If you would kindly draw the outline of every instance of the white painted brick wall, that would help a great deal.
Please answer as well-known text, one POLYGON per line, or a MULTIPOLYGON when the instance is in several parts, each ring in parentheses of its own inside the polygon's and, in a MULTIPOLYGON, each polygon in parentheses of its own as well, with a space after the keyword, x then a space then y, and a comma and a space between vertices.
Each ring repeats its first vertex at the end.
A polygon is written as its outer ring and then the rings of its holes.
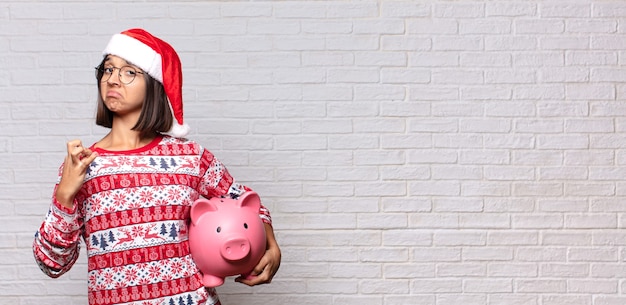
POLYGON ((283 250, 283 264, 272 285, 250 288, 230 282, 219 288, 224 304, 243 304, 616 305, 626 304, 626 206, 623 201, 626 195, 626 75, 623 68, 626 57, 626 1, 386 1, 348 1, 160 2, 0 1, 0 250, 0 305, 86 304, 86 275, 85 254, 71 272, 57 280, 46 278, 35 265, 29 245, 45 213, 67 139, 79 138, 90 144, 107 132, 93 124, 96 94, 92 67, 99 63, 100 52, 112 34, 131 27, 143 27, 170 42, 179 52, 184 64, 186 117, 193 129, 191 136, 215 152, 238 178, 260 192, 273 213, 276 233, 283 250))

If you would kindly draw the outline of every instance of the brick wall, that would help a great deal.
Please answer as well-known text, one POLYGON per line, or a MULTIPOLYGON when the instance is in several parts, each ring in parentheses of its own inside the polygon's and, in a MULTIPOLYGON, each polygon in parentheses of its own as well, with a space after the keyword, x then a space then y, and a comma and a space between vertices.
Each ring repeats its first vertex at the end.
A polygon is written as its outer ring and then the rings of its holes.
POLYGON ((626 3, 622 1, 377 1, 174 2, 0 1, 0 232, 0 305, 86 304, 85 254, 71 272, 56 280, 46 278, 35 265, 30 248, 32 237, 44 216, 67 140, 77 138, 91 144, 107 132, 93 124, 96 91, 93 70, 110 35, 131 27, 143 27, 168 41, 179 51, 184 66, 186 118, 193 129, 191 136, 213 151, 238 179, 260 192, 273 213, 277 235, 283 251, 283 264, 273 284, 252 288, 230 282, 219 289, 224 304, 247 304, 610 305, 626 305, 626 203, 626 136, 625 35, 626 3))

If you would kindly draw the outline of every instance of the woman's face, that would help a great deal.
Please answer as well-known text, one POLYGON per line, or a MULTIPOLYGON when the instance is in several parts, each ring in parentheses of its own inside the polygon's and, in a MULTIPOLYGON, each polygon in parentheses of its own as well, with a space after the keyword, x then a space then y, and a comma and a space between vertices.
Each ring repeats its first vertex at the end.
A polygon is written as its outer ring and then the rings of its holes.
POLYGON ((135 66, 130 64, 125 60, 116 56, 110 55, 103 61, 103 75, 102 80, 108 79, 100 84, 100 93, 106 107, 118 116, 125 116, 132 114, 139 116, 143 104, 146 97, 146 82, 142 70, 135 66))

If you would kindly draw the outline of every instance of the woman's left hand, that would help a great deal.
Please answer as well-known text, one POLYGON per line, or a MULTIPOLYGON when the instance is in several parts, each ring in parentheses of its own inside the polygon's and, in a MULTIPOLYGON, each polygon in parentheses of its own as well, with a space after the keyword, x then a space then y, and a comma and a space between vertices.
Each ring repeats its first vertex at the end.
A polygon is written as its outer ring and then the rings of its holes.
POLYGON ((235 281, 251 286, 270 283, 280 266, 281 260, 281 252, 274 235, 272 226, 268 224, 264 224, 267 238, 267 244, 265 253, 258 264, 255 267, 251 273, 246 277, 241 276, 235 279, 235 281))

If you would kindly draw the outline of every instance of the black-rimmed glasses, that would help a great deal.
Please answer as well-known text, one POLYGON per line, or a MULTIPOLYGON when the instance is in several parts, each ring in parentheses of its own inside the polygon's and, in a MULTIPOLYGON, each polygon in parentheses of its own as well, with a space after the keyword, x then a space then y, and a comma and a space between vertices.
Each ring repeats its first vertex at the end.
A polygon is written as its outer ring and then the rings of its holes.
POLYGON ((118 75, 120 82, 126 85, 128 85, 133 82, 137 74, 142 74, 144 73, 131 66, 126 65, 120 68, 110 66, 108 67, 101 66, 95 67, 96 71, 96 78, 98 79, 103 83, 109 80, 116 69, 119 70, 118 75))

